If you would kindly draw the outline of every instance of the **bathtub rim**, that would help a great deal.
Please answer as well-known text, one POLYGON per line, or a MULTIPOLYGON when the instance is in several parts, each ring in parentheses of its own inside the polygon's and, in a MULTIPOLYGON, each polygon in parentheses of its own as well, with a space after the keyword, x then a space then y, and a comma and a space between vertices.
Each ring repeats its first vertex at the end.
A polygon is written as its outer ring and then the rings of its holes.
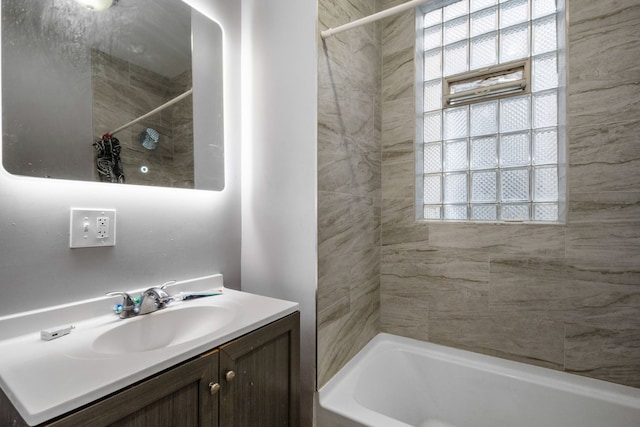
POLYGON ((357 402, 354 397, 354 392, 358 383, 357 379, 361 371, 367 367, 360 362, 378 350, 389 351, 405 351, 472 368, 477 368, 498 375, 511 377, 515 380, 553 388, 566 392, 597 399, 640 410, 640 388, 633 387, 598 379, 587 377, 572 373, 501 358, 452 347, 381 332, 372 339, 325 384, 317 390, 318 411, 324 410, 335 413, 358 423, 384 419, 387 426, 392 427, 409 425, 368 408, 357 402), (360 418, 356 419, 352 418, 356 412, 360 418))

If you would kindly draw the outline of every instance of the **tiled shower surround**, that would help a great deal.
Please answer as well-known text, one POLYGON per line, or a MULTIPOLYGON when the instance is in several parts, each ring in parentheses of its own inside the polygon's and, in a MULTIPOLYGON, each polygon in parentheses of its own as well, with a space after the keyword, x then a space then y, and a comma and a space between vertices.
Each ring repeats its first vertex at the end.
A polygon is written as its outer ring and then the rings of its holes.
MULTIPOLYGON (((352 55, 366 41, 377 47, 374 25, 346 32, 327 41, 327 52, 320 50, 319 121, 318 163, 320 268, 318 310, 318 386, 322 386, 374 332, 383 331, 629 385, 640 388, 640 95, 638 59, 640 55, 640 4, 634 0, 599 2, 592 0, 569 0, 567 69, 568 215, 564 225, 514 224, 433 223, 415 222, 414 191, 415 174, 414 145, 415 124, 414 71, 415 13, 411 11, 381 21, 380 68, 375 67, 375 52, 371 52, 370 80, 380 73, 381 151, 371 151, 368 158, 379 158, 380 171, 371 160, 364 169, 359 160, 365 156, 342 129, 363 130, 362 108, 354 107, 351 98, 363 95, 363 64, 352 55), (380 176, 380 189, 368 188, 370 196, 351 193, 345 170, 354 177, 365 171, 369 177, 380 176), (358 196, 372 201, 374 218, 380 202, 380 232, 356 216, 358 196), (354 259, 359 242, 369 242, 371 272, 366 276, 354 259), (354 292, 369 282, 366 293, 354 292)), ((349 21, 355 2, 341 4, 320 0, 321 29, 349 21)), ((403 2, 382 1, 380 10, 403 2)))
MULTIPOLYGON (((116 134, 122 146, 121 157, 126 183, 185 188, 193 188, 194 182, 192 97, 189 96, 170 107, 116 134), (159 132, 160 138, 156 150, 147 150, 139 143, 139 135, 147 126, 159 132), (142 173, 140 169, 144 165, 148 167, 148 173, 142 173)), ((92 50, 93 122, 94 136, 97 140, 103 134, 111 131, 147 113, 191 88, 191 70, 186 71, 171 79, 159 74, 97 50, 92 50)))

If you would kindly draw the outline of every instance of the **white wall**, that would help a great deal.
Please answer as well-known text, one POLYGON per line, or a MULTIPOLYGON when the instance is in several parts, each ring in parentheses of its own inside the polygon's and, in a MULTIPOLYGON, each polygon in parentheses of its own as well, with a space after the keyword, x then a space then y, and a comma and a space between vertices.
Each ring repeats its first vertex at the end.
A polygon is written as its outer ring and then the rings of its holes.
POLYGON ((218 272, 224 273, 227 285, 240 287, 240 17, 240 4, 233 0, 190 0, 201 12, 218 21, 224 29, 225 72, 226 188, 221 192, 209 192, 16 177, 0 170, 0 316, 21 311, 97 296, 114 289, 132 289, 173 279, 181 279, 218 272), (68 249, 69 211, 70 207, 113 208, 117 209, 117 246, 112 248, 68 249))
POLYGON ((243 68, 242 241, 242 288, 246 291, 298 301, 301 307, 302 381, 302 425, 312 425, 312 394, 315 387, 315 297, 317 280, 316 157, 317 97, 317 53, 316 44, 317 0, 244 0, 242 12, 243 42, 243 68))

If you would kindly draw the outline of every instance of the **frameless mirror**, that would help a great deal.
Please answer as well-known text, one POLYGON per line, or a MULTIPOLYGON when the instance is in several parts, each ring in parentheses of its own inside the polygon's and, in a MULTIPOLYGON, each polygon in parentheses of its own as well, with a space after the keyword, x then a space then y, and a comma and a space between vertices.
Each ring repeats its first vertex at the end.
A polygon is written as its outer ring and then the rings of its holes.
POLYGON ((219 25, 180 0, 2 0, 2 148, 4 169, 13 174, 36 177, 213 190, 224 188, 224 156, 222 31, 219 25))

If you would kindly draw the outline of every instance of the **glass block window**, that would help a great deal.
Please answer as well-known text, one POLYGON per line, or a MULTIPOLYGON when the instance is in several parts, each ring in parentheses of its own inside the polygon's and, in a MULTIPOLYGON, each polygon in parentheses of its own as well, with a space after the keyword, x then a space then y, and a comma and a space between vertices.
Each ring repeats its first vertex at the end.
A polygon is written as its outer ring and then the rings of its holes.
POLYGON ((560 37, 564 30, 563 4, 561 0, 455 0, 438 4, 444 7, 427 9, 419 15, 418 69, 422 113, 418 128, 418 170, 421 175, 417 182, 417 198, 422 208, 418 210, 420 219, 444 221, 484 221, 561 222, 564 209, 564 139, 560 130, 564 100, 562 65, 564 61, 563 41, 560 37))

